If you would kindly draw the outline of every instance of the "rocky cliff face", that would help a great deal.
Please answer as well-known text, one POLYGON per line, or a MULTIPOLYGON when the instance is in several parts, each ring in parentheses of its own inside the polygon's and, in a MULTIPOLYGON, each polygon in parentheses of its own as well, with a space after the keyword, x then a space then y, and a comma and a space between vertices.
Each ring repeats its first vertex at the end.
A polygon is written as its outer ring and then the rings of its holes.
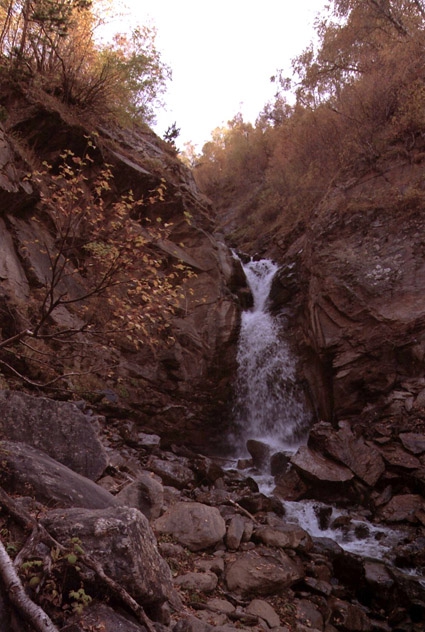
MULTIPOLYGON (((175 436, 196 436, 206 425, 205 420, 215 416, 227 406, 234 361, 234 347, 239 323, 238 290, 245 282, 224 242, 212 234, 209 202, 198 193, 189 171, 180 163, 173 148, 156 137, 149 129, 127 130, 103 127, 94 129, 48 97, 44 101, 15 94, 4 105, 9 114, 0 133, 0 229, 1 327, 3 340, 30 325, 28 307, 36 303, 51 273, 51 255, 55 253, 56 243, 51 217, 40 211, 42 183, 29 182, 25 175, 46 163, 55 165, 65 148, 79 157, 87 145, 88 136, 96 138, 96 148, 92 155, 91 171, 86 171, 87 181, 106 163, 112 167, 113 189, 109 195, 117 197, 131 190, 135 198, 143 200, 140 222, 154 222, 159 218, 170 227, 167 237, 151 245, 161 259, 162 273, 166 275, 176 263, 182 264, 192 273, 182 292, 181 303, 172 321, 167 344, 135 348, 121 337, 113 349, 95 345, 90 352, 98 357, 98 364, 112 363, 113 367, 106 376, 92 375, 84 379, 84 394, 113 408, 137 411, 140 422, 175 436), (150 193, 161 186, 161 195, 155 197, 150 193)), ((73 306, 72 301, 87 286, 83 274, 64 275, 64 289, 70 306, 60 305, 51 315, 62 327, 79 328, 85 323, 81 304, 73 306)), ((16 386, 15 375, 3 365, 3 386, 16 386)), ((98 307, 107 320, 108 307, 105 302, 98 307)), ((86 344, 83 332, 77 344, 86 344)), ((65 369, 78 372, 76 365, 65 369)))
MULTIPOLYGON (((317 405, 317 416, 328 421, 346 419, 370 429, 374 423, 385 421, 401 429, 418 425, 422 427, 424 398, 425 310, 424 286, 425 274, 423 226, 424 222, 423 191, 420 182, 421 164, 388 166, 387 172, 380 174, 372 173, 356 181, 334 189, 325 200, 307 228, 287 249, 280 274, 281 282, 276 284, 274 301, 279 305, 291 299, 298 309, 294 322, 294 331, 303 359, 303 371, 317 405), (288 262, 296 261, 296 273, 287 281, 288 262), (282 287, 291 288, 290 298, 282 292, 282 287)), ((281 257, 277 248, 273 254, 281 257)))

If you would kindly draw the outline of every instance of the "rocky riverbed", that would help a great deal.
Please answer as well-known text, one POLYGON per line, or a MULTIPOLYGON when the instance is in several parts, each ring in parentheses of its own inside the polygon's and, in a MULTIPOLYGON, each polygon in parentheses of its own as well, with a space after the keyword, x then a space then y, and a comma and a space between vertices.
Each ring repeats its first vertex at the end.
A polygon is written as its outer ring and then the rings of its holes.
MULTIPOLYGON (((423 630, 425 618, 425 587, 421 577, 425 563, 424 504, 421 479, 425 447, 418 431, 399 433, 389 427, 375 442, 354 435, 347 423, 336 429, 325 423, 315 425, 307 444, 288 459, 271 455, 276 486, 271 496, 261 493, 255 480, 260 450, 254 443, 250 446, 252 458, 240 464, 243 470, 225 468, 222 460, 197 454, 181 444, 162 449, 160 436, 145 432, 136 421, 115 420, 112 415, 98 416, 81 404, 60 402, 9 391, 0 392, 2 411, 1 484, 6 493, 2 501, 1 530, 9 552, 31 598, 40 603, 63 632, 156 630, 162 632, 204 632, 214 627, 222 630, 355 631, 423 630), (387 529, 396 529, 401 537, 388 556, 379 559, 352 554, 337 543, 338 535, 354 526, 357 518, 370 523, 383 538, 387 529), (293 501, 304 502, 311 502, 324 536, 312 535, 293 521, 293 501), (324 503, 349 509, 348 516, 333 517, 324 503), (33 531, 23 528, 22 516, 32 521, 33 531), (42 528, 54 540, 50 541, 38 535, 42 528)), ((27 629, 2 588, 0 632, 15 632, 27 629)), ((359 540, 369 535, 356 528, 359 540)))

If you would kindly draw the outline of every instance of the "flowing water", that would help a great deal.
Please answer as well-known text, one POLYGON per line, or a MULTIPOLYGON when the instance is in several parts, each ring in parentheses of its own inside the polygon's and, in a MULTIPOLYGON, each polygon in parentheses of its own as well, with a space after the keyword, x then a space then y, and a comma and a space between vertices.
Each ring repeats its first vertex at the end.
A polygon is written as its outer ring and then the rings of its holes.
MULTIPOLYGON (((268 301, 272 280, 279 266, 268 260, 251 261, 243 266, 254 301, 253 307, 242 314, 240 337, 237 357, 238 367, 235 398, 235 431, 230 440, 235 450, 235 457, 246 456, 246 441, 252 438, 269 446, 271 453, 281 451, 291 454, 305 441, 311 419, 304 401, 302 390, 296 383, 296 359, 291 349, 289 332, 285 326, 284 316, 277 319, 268 310, 268 301)), ((298 502, 284 502, 286 512, 285 521, 298 524, 314 537, 327 537, 332 539, 346 550, 364 556, 381 559, 387 556, 399 535, 390 529, 375 526, 362 519, 350 519, 344 528, 332 529, 332 521, 345 514, 340 510, 312 501, 303 500, 298 502), (329 520, 326 525, 321 524, 320 510, 328 511, 329 520)), ((267 495, 273 494, 274 479, 267 470, 260 472, 251 469, 248 474, 257 480, 260 490, 267 495)))
POLYGON ((290 347, 288 335, 284 336, 284 317, 277 319, 270 314, 267 308, 271 284, 278 267, 274 262, 267 260, 251 261, 243 266, 254 301, 253 307, 242 314, 240 337, 237 358, 238 368, 236 388, 235 417, 236 430, 233 439, 236 448, 242 450, 247 439, 255 439, 266 443, 275 450, 288 449, 293 451, 306 431, 308 424, 308 416, 301 391, 296 382, 296 363, 290 347))

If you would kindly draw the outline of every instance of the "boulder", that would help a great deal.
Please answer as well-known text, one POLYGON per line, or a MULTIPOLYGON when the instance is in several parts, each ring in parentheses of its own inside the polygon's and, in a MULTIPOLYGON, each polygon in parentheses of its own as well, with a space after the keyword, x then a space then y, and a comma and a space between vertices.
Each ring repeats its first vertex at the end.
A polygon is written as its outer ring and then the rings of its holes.
POLYGON ((375 600, 379 599, 383 604, 388 603, 392 596, 392 590, 395 583, 392 575, 388 567, 384 564, 376 561, 366 560, 364 564, 365 574, 365 581, 375 600))
POLYGON ((268 469, 271 452, 270 446, 263 442, 258 440, 250 439, 246 442, 246 447, 252 458, 253 466, 262 471, 268 469))
POLYGON ((179 543, 193 551, 198 551, 207 549, 216 545, 223 540, 226 530, 225 522, 217 508, 194 502, 180 502, 169 508, 160 518, 154 522, 154 528, 157 533, 168 534, 173 536, 179 543))
POLYGON ((267 601, 259 599, 253 599, 246 608, 246 612, 250 614, 254 615, 266 622, 269 628, 275 628, 280 626, 280 620, 279 616, 271 605, 267 601))
POLYGON ((91 480, 84 477, 58 462, 43 452, 23 443, 1 441, 0 446, 0 459, 3 465, 0 474, 1 484, 7 488, 8 492, 23 495, 31 494, 36 500, 49 506, 55 505, 62 507, 80 507, 98 509, 114 506, 118 504, 114 496, 91 480))
POLYGON ((308 491, 309 487, 302 479, 295 468, 291 467, 285 473, 276 477, 275 480, 276 486, 273 491, 274 495, 289 501, 294 501, 302 499, 308 491))
POLYGON ((212 572, 191 572, 178 576, 174 581, 175 585, 184 590, 193 591, 203 593, 210 593, 214 591, 218 583, 217 575, 212 572))
POLYGON ((188 460, 181 457, 176 457, 166 460, 152 455, 148 460, 147 467, 158 475, 162 480, 163 484, 175 487, 178 489, 182 489, 191 483, 193 483, 195 479, 194 473, 188 466, 188 460))
POLYGON ((78 538, 84 551, 102 565, 104 572, 121 585, 142 605, 154 605, 162 603, 167 600, 177 607, 180 603, 173 586, 171 572, 167 564, 159 554, 155 537, 146 517, 137 509, 124 507, 114 507, 101 510, 95 510, 75 508, 50 511, 42 518, 42 523, 49 533, 63 544, 67 544, 71 538, 78 538))
POLYGON ((419 512, 423 512, 425 508, 425 501, 422 496, 414 494, 404 494, 394 496, 389 502, 378 511, 378 515, 380 519, 386 522, 404 522, 417 523, 418 519, 416 514, 419 512))
POLYGON ((265 596, 275 594, 291 586, 303 577, 302 565, 298 564, 282 551, 272 551, 258 548, 237 556, 235 560, 229 563, 225 572, 225 580, 229 590, 244 596, 265 596))
POLYGON ((334 430, 330 423, 321 422, 314 425, 310 433, 308 443, 309 447, 326 455, 345 465, 364 482, 370 486, 374 486, 377 482, 385 470, 385 464, 378 450, 373 447, 366 444, 363 438, 355 436, 347 422, 340 422, 338 431, 334 430))
POLYGON ((146 632, 146 628, 127 616, 118 613, 104 603, 95 603, 87 608, 85 608, 81 614, 72 617, 62 629, 61 627, 61 632, 87 632, 87 630, 100 630, 103 632, 146 632))
POLYGON ((246 524, 247 520, 238 514, 232 517, 228 526, 226 536, 226 545, 229 550, 237 550, 240 545, 245 532, 246 524))
POLYGON ((400 444, 390 443, 389 445, 385 445, 379 448, 381 455, 387 464, 392 467, 404 470, 413 470, 418 469, 422 466, 420 460, 412 454, 406 451, 400 444))
POLYGON ((308 479, 318 482, 345 483, 352 480, 354 476, 353 472, 348 468, 331 460, 324 457, 306 446, 301 446, 295 454, 291 458, 291 463, 301 475, 308 479))
POLYGON ((405 449, 414 454, 419 455, 425 453, 425 436, 422 434, 410 432, 404 432, 399 434, 399 438, 405 449))
POLYGON ((296 615, 297 625, 301 626, 305 626, 306 629, 318 630, 322 630, 324 623, 323 616, 316 605, 306 599, 300 599, 295 601, 296 609, 296 615))
POLYGON ((369 618, 361 607, 357 605, 348 603, 334 597, 329 603, 331 611, 330 622, 338 628, 347 632, 371 632, 373 629, 372 623, 369 618))
POLYGON ((261 526, 256 528, 254 532, 255 538, 264 544, 268 546, 292 549, 308 550, 312 548, 312 541, 310 535, 303 529, 297 525, 293 524, 284 524, 279 527, 261 526))
POLYGON ((146 472, 141 472, 136 480, 125 487, 115 496, 118 503, 124 505, 137 508, 150 520, 158 518, 161 514, 164 498, 164 490, 162 484, 156 479, 152 473, 146 472))
POLYGON ((75 403, 57 401, 44 397, 35 397, 21 392, 7 391, 2 390, 0 394, 0 408, 2 413, 0 420, 0 432, 2 437, 10 441, 22 442, 41 450, 57 461, 85 477, 96 480, 100 477, 107 464, 106 452, 98 437, 96 417, 82 412, 75 403))

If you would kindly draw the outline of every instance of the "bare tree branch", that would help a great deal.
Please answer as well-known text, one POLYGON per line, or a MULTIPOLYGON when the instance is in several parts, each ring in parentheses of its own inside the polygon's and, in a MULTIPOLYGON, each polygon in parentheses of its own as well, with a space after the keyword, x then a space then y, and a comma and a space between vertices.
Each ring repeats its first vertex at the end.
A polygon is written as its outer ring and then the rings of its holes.
POLYGON ((22 614, 25 618, 37 632, 58 632, 58 628, 53 623, 45 611, 31 600, 26 593, 21 581, 3 544, 0 539, 0 575, 10 600, 22 614))

